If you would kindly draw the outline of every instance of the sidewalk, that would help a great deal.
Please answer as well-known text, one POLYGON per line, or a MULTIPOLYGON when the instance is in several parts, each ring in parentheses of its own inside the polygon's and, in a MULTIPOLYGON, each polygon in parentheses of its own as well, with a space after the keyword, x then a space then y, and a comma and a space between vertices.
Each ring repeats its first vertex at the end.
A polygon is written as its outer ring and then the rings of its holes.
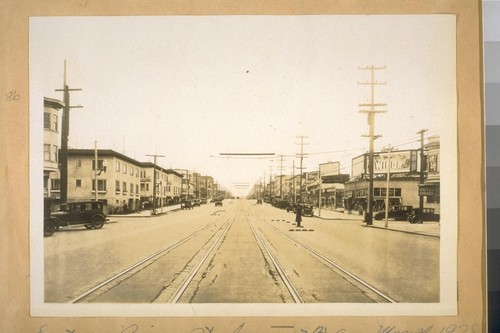
MULTIPOLYGON (((152 213, 152 209, 147 209, 128 214, 111 214, 107 216, 116 218, 118 217, 123 218, 145 217, 149 217, 153 216, 152 213)), ((180 204, 176 205, 159 207, 156 208, 156 213, 154 216, 160 215, 172 212, 181 209, 181 208, 180 204)))
MULTIPOLYGON (((387 228, 385 226, 385 220, 380 221, 374 220, 372 225, 369 227, 389 230, 422 235, 436 237, 440 237, 440 223, 435 221, 429 222, 425 222, 421 224, 412 224, 406 221, 399 221, 389 220, 387 228)), ((363 220, 363 216, 354 211, 352 214, 336 211, 321 208, 321 215, 320 217, 318 208, 314 208, 314 217, 326 220, 345 220, 358 221, 362 226, 366 226, 363 220)))

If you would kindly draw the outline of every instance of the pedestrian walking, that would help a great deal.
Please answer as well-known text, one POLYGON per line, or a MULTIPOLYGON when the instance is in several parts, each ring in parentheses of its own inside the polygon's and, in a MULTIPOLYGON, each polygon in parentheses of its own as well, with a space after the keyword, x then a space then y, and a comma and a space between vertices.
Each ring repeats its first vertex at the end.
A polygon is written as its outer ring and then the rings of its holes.
POLYGON ((296 216, 295 220, 297 227, 301 227, 302 215, 302 205, 300 204, 298 204, 296 208, 296 216))

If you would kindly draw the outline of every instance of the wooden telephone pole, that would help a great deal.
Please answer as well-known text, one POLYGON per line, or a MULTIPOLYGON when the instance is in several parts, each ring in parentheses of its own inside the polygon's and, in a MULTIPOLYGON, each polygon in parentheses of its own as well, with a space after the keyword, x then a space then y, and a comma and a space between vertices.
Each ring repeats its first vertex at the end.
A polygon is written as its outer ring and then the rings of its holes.
MULTIPOLYGON (((425 181, 425 175, 424 173, 425 169, 424 148, 424 133, 428 131, 427 129, 423 129, 416 133, 421 135, 420 136, 421 147, 420 152, 420 167, 419 182, 419 186, 423 185, 425 181)), ((423 223, 423 214, 424 198, 425 197, 419 194, 419 223, 423 223)))
POLYGON ((156 187, 157 183, 156 174, 156 167, 157 157, 166 157, 162 155, 152 154, 146 154, 146 156, 154 157, 153 168, 153 204, 152 215, 155 215, 156 213, 156 194, 157 190, 156 187))
POLYGON ((307 145, 307 143, 304 143, 304 139, 309 137, 307 136, 298 136, 298 139, 299 137, 301 141, 300 144, 301 148, 300 155, 300 177, 299 182, 300 180, 299 193, 299 203, 303 203, 302 200, 302 195, 303 179, 302 181, 303 173, 303 163, 304 155, 306 155, 304 152, 304 145, 307 145))
POLYGON ((374 130, 375 114, 387 112, 384 110, 376 110, 377 107, 384 107, 388 104, 380 103, 375 103, 375 86, 380 85, 384 85, 387 83, 375 81, 375 70, 381 70, 387 67, 377 67, 373 66, 359 68, 359 70, 369 70, 371 73, 371 80, 367 82, 358 82, 359 85, 370 85, 370 103, 364 104, 359 104, 359 108, 363 108, 358 112, 368 114, 369 135, 362 135, 365 137, 369 137, 370 141, 369 146, 369 186, 367 200, 368 215, 365 221, 367 225, 372 225, 373 213, 373 191, 374 155, 374 140, 380 136, 374 134, 374 130))
MULTIPOLYGON (((63 89, 56 89, 55 91, 63 91, 63 105, 64 103, 62 120, 61 137, 61 147, 59 156, 60 176, 60 203, 67 203, 68 178, 68 151, 69 129, 69 113, 70 109, 75 108, 82 108, 82 106, 70 106, 70 91, 80 91, 83 89, 70 89, 66 82, 66 60, 64 63, 64 78, 63 89)), ((96 185, 96 193, 97 191, 97 183, 96 185)))

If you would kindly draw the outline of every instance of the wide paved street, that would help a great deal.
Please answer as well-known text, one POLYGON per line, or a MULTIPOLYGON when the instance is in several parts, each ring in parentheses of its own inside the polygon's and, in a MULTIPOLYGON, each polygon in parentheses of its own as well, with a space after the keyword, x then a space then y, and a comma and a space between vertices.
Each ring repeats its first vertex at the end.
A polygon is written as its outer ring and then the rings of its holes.
POLYGON ((416 234, 389 231, 378 228, 364 228, 358 219, 322 219, 314 217, 303 217, 303 228, 297 228, 294 224, 295 215, 266 204, 256 204, 255 200, 235 199, 224 200, 222 208, 209 204, 189 210, 178 210, 151 217, 114 217, 101 230, 87 230, 83 227, 62 228, 51 237, 44 239, 45 277, 45 302, 196 303, 331 303, 340 302, 359 303, 382 302, 438 302, 440 294, 439 285, 439 238, 416 234))

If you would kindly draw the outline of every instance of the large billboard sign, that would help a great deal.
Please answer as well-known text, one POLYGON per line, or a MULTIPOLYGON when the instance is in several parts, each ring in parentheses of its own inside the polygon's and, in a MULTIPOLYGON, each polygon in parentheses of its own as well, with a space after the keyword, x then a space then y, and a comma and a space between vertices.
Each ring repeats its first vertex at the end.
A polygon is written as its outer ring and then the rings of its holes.
MULTIPOLYGON (((406 151, 394 151, 390 153, 374 153, 374 174, 383 174, 388 172, 393 173, 408 173, 417 171, 418 150, 410 150, 406 151)), ((352 159, 352 178, 357 177, 368 173, 369 167, 369 161, 368 154, 365 154, 352 159)))
POLYGON ((340 173, 340 163, 338 162, 329 162, 327 163, 323 163, 319 165, 319 171, 321 175, 322 179, 324 176, 328 176, 339 175, 340 173))

